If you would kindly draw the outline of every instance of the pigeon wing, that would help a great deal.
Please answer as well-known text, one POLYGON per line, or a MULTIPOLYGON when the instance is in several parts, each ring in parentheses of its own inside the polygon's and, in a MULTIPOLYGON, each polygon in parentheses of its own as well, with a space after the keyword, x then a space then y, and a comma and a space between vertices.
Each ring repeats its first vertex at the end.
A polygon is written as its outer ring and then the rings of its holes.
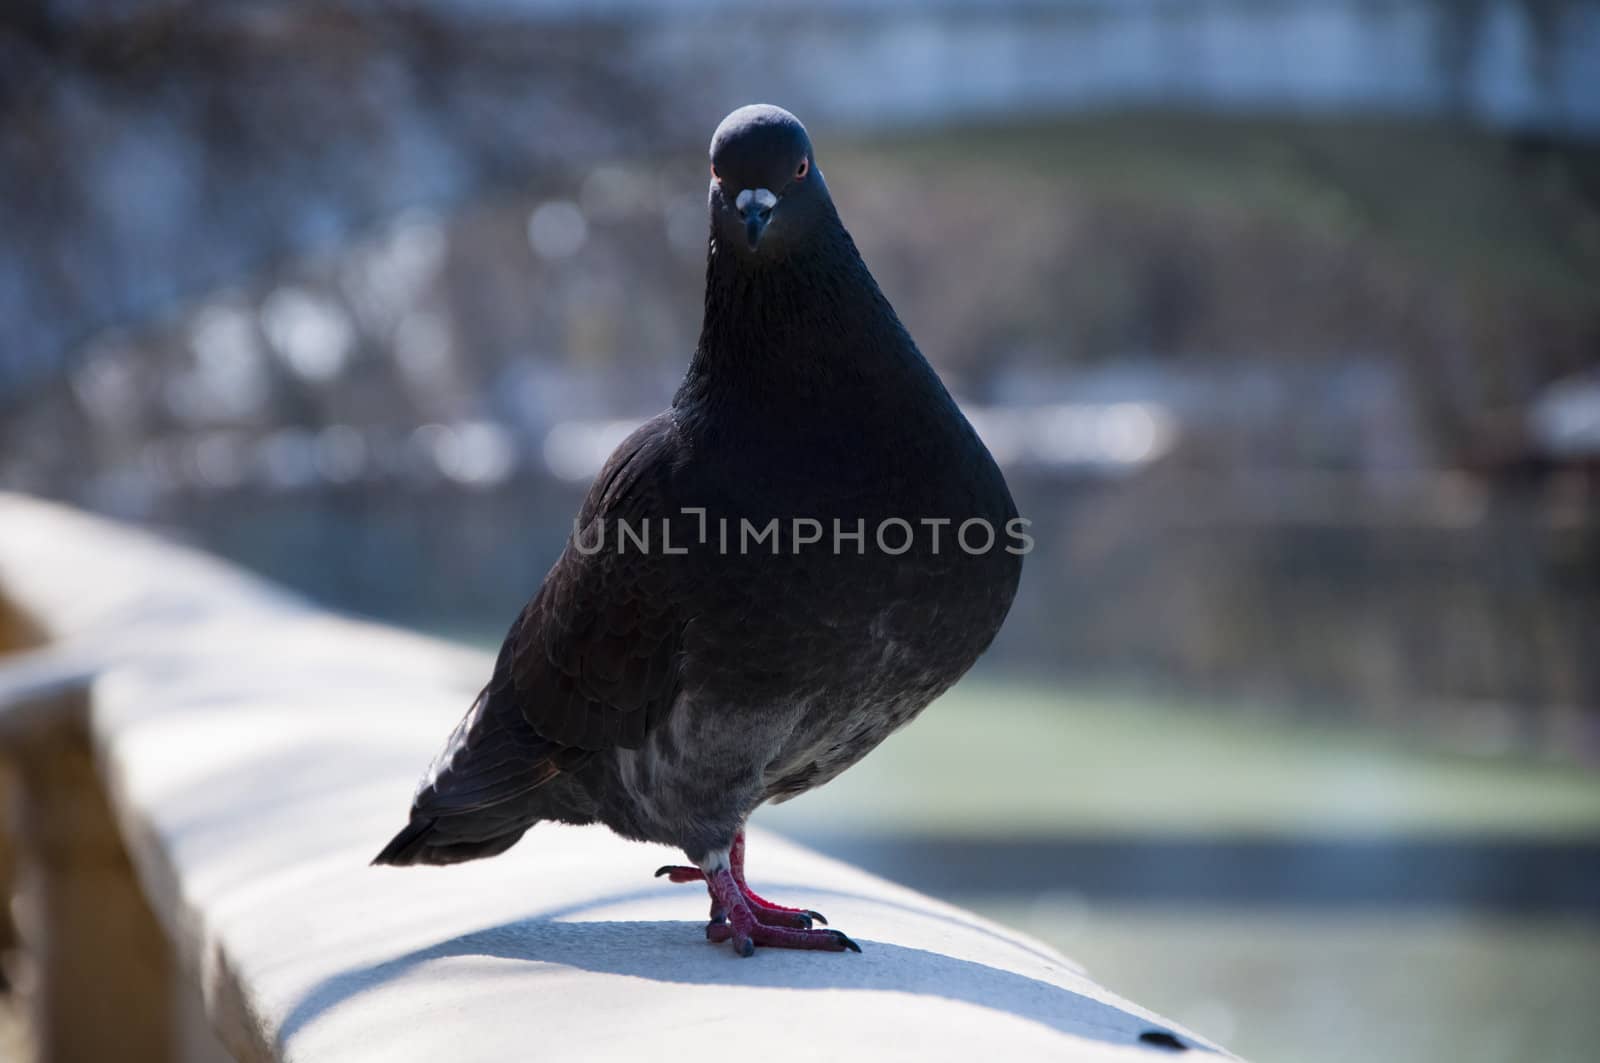
POLYGON ((544 816, 538 791, 560 774, 575 770, 602 748, 637 747, 676 698, 681 625, 666 558, 637 549, 618 551, 610 527, 603 549, 579 550, 604 522, 628 521, 637 528, 666 512, 666 479, 673 466, 677 435, 665 414, 642 426, 617 449, 595 482, 579 516, 577 533, 513 626, 500 651, 493 676, 453 733, 414 797, 411 823, 378 858, 378 863, 445 862, 488 855, 512 843, 530 823, 544 816))
POLYGON ((572 540, 514 626, 501 651, 493 683, 514 700, 535 733, 551 743, 575 750, 638 748, 676 699, 683 618, 672 558, 660 549, 663 522, 678 512, 670 499, 670 478, 678 463, 679 438, 670 415, 663 414, 646 423, 618 447, 596 480, 579 515, 572 540), (647 537, 651 549, 620 541, 622 524, 647 537))

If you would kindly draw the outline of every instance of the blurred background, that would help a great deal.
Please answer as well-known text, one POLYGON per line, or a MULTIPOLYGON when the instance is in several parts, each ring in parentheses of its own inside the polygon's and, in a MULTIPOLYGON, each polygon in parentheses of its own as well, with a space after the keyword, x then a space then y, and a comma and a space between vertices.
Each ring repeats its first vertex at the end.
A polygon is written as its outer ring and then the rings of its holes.
POLYGON ((1593 0, 842 0, 772 7, 707 0, 338 0, 10 0, 0 23, 0 484, 164 529, 340 608, 492 648, 560 549, 589 478, 630 427, 666 404, 697 338, 705 247, 706 140, 724 112, 753 100, 784 104, 806 120, 844 219, 895 306, 1001 461, 1037 541, 1011 621, 977 673, 853 772, 763 819, 803 840, 1036 933, 1085 963, 1104 983, 1258 1060, 1591 1060, 1600 1035, 1600 421, 1600 3, 1593 0))

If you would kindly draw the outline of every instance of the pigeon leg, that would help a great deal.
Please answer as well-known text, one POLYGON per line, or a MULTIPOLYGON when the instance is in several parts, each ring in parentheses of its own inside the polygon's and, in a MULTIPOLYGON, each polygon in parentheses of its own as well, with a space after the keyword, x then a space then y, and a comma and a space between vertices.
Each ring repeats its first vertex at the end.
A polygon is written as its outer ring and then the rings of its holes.
POLYGON ((754 892, 747 883, 744 871, 745 841, 744 831, 742 829, 735 837, 730 853, 730 870, 739 888, 762 922, 772 925, 788 925, 808 929, 815 923, 827 924, 827 919, 818 911, 780 905, 769 901, 754 892))
MULTIPOLYGON (((744 833, 742 829, 736 836, 729 852, 729 870, 740 892, 759 922, 765 925, 809 929, 816 923, 827 924, 826 918, 818 911, 780 905, 769 901, 754 892, 747 883, 744 872, 744 833)), ((699 867, 675 865, 665 865, 655 872, 656 877, 666 877, 675 884, 707 880, 699 867)), ((713 923, 720 922, 726 917, 726 909, 722 906, 708 883, 708 891, 712 898, 711 919, 713 923)))
POLYGON ((713 942, 731 941, 739 955, 747 957, 753 955, 756 945, 811 950, 860 952, 860 947, 840 931, 803 929, 770 925, 760 922, 730 868, 722 867, 713 872, 706 878, 715 903, 727 912, 727 922, 711 922, 706 929, 706 937, 713 942))

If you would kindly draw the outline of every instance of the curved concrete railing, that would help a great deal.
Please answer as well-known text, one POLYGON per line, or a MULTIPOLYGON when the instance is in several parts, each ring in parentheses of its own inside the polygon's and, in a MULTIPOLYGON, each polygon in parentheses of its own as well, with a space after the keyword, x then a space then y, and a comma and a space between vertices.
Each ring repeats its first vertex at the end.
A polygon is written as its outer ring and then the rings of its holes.
POLYGON ((703 893, 653 880, 651 871, 677 854, 621 841, 601 829, 540 826, 504 857, 446 869, 372 869, 366 863, 398 824, 414 781, 488 670, 487 657, 413 634, 329 615, 217 561, 146 535, 37 501, 0 494, 0 599, 49 638, 45 647, 0 659, 0 744, 11 751, 55 727, 56 771, 37 748, 23 758, 25 819, 49 821, 64 795, 103 786, 115 831, 94 832, 92 814, 32 830, 21 855, 53 866, 41 929, 22 926, 25 940, 44 939, 42 1041, 55 1058, 111 1058, 84 1044, 87 993, 121 1058, 214 1058, 221 1054, 170 1016, 202 1013, 228 1052, 240 1059, 361 1060, 675 1059, 724 1053, 762 1059, 1134 1059, 1215 1047, 1103 989, 1058 954, 1009 930, 764 834, 752 842, 752 875, 761 887, 816 903, 863 944, 863 955, 762 951, 747 961, 702 940, 703 893), (95 940, 81 926, 116 893, 104 847, 120 838, 132 862, 118 933, 95 940), (98 899, 71 900, 86 874, 104 887, 98 899), (133 926, 145 901, 154 917, 148 935, 133 926), (73 716, 92 756, 73 754, 73 716), (99 855, 70 855, 92 841, 99 855))

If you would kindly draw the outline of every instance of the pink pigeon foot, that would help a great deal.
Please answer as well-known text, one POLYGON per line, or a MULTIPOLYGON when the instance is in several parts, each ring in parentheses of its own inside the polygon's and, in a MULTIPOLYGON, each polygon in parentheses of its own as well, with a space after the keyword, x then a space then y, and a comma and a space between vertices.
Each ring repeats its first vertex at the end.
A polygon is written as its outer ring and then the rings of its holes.
POLYGON ((713 898, 714 910, 719 907, 726 913, 726 921, 713 920, 706 928, 706 937, 713 942, 732 941, 736 952, 745 957, 753 955, 756 946, 829 951, 861 951, 858 945, 840 931, 807 929, 770 925, 759 921, 755 910, 728 868, 714 871, 707 882, 713 898))
MULTIPOLYGON (((750 888, 744 876, 744 835, 742 830, 735 838, 729 854, 730 868, 719 874, 727 878, 730 887, 719 890, 717 882, 706 882, 711 899, 711 921, 707 928, 707 937, 714 941, 737 940, 737 917, 732 928, 728 926, 730 912, 744 911, 763 932, 755 936, 744 934, 745 941, 781 947, 861 951, 849 938, 836 931, 811 931, 814 923, 826 924, 827 920, 819 912, 776 904, 761 897, 750 888), (765 930, 785 930, 789 936, 765 934, 765 930)), ((704 873, 699 867, 668 865, 658 869, 654 874, 676 883, 707 881, 704 873)))

